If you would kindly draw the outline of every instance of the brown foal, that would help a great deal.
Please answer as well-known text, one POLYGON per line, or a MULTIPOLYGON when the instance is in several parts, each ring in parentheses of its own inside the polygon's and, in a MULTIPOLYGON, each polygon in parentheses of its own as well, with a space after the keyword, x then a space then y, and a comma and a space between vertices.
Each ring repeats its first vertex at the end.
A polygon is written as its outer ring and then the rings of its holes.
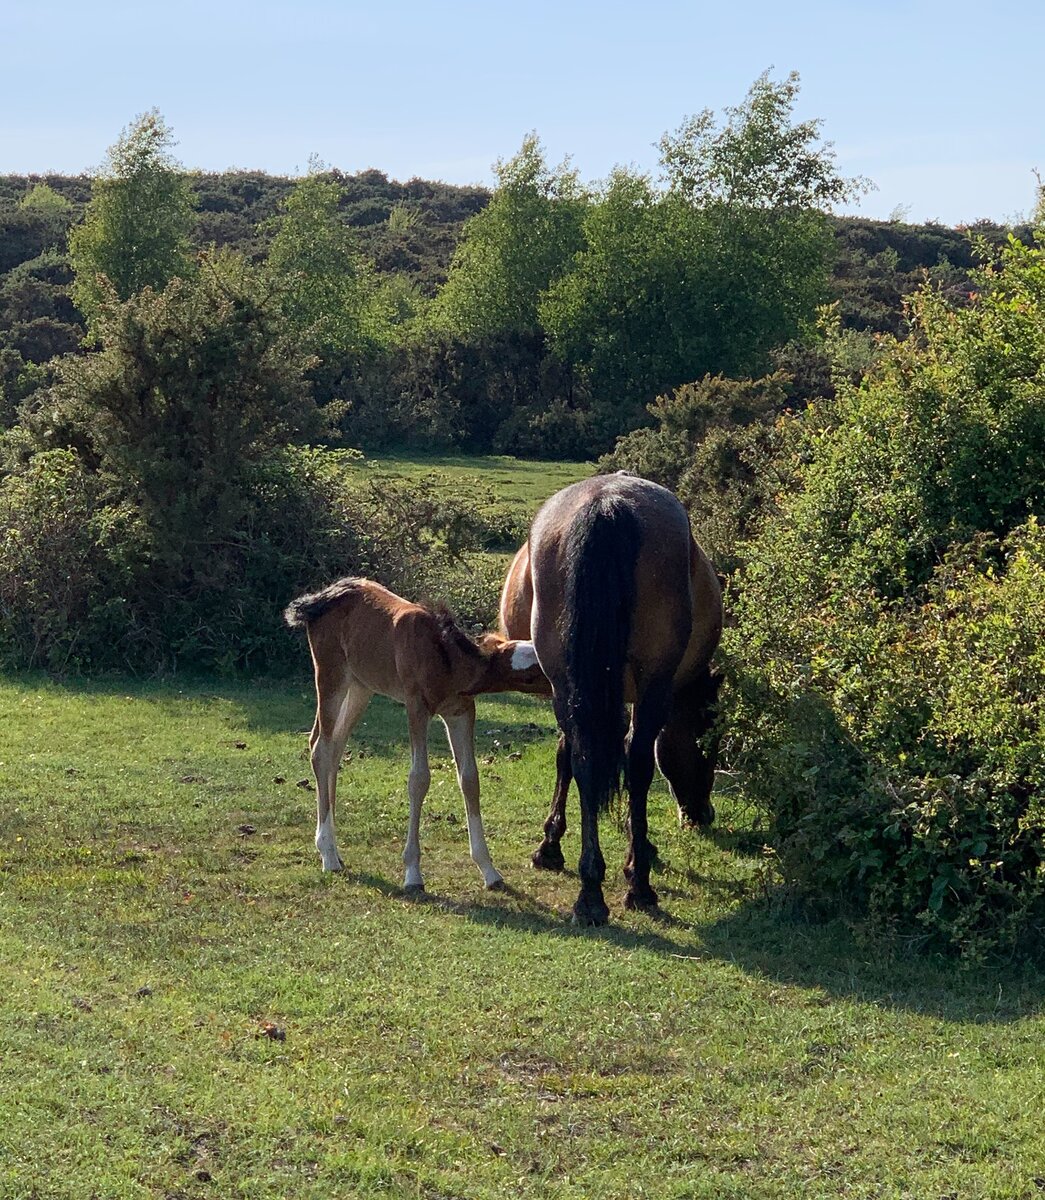
POLYGON ((475 695, 501 691, 546 692, 549 687, 537 663, 532 643, 487 633, 474 642, 446 615, 403 599, 374 581, 349 576, 320 591, 294 600, 284 612, 288 625, 306 627, 315 673, 317 712, 310 739, 311 759, 317 786, 317 825, 315 841, 325 871, 342 869, 336 843, 334 817, 337 772, 349 736, 375 692, 406 706, 412 760, 408 777, 409 819, 404 858, 406 890, 422 890, 419 832, 421 808, 430 783, 427 738, 431 719, 438 715, 446 728, 465 805, 471 854, 489 889, 504 884, 490 858, 481 819, 478 772, 474 749, 475 695))

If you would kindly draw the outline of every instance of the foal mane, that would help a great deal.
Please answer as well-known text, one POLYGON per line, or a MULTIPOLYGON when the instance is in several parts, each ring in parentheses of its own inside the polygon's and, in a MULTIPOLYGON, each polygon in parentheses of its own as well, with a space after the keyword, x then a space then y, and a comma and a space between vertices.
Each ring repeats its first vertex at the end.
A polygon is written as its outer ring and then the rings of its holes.
POLYGON ((453 648, 473 660, 482 659, 482 652, 475 639, 464 630, 448 607, 442 603, 435 604, 421 603, 423 607, 435 618, 439 635, 439 648, 446 656, 446 666, 450 666, 449 650, 453 648))

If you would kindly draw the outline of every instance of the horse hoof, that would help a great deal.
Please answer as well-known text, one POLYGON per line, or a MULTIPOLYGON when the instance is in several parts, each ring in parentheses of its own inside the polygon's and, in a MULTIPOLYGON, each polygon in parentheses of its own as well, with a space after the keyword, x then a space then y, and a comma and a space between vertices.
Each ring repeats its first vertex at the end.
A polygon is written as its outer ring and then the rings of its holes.
POLYGON ((609 921, 609 910, 604 901, 600 899, 595 901, 581 897, 574 906, 573 915, 573 923, 578 925, 592 927, 605 926, 609 921))
POLYGON ((533 868, 555 872, 562 872, 565 868, 565 861, 560 845, 543 843, 534 852, 531 859, 533 868))
POLYGON ((626 910, 645 912, 652 912, 657 910, 659 905, 658 895, 650 888, 648 892, 641 893, 630 891, 625 894, 624 905, 626 910))

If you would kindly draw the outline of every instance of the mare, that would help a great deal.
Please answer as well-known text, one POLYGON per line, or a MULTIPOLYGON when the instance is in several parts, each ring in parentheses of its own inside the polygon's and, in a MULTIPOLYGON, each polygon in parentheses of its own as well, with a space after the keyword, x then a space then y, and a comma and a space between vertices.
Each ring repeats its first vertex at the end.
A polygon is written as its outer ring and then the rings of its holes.
POLYGON ((648 838, 647 797, 656 762, 667 779, 682 819, 701 826, 712 822, 713 755, 704 753, 697 740, 711 727, 719 679, 709 667, 722 630, 721 586, 713 567, 693 538, 685 509, 668 489, 623 472, 582 481, 553 494, 535 516, 528 540, 516 554, 501 594, 501 630, 512 638, 532 638, 541 668, 550 682, 555 713, 560 729, 555 793, 543 840, 532 858, 536 866, 562 870, 561 838, 566 829, 565 806, 571 777, 577 781, 581 805, 581 889, 574 911, 577 922, 598 925, 609 919, 602 891, 605 866, 598 839, 598 816, 618 790, 623 769, 629 797, 629 851, 625 867, 627 908, 651 909, 658 899, 648 879, 654 850, 648 838), (629 729, 625 701, 632 705, 629 729))
POLYGON ((334 817, 338 768, 349 736, 375 693, 394 699, 406 706, 412 760, 408 777, 409 821, 404 854, 405 890, 421 890, 419 827, 422 804, 430 783, 427 737, 431 719, 438 715, 446 728, 465 805, 471 855, 489 889, 503 886, 503 879, 492 864, 483 829, 479 799, 479 779, 474 748, 475 694, 503 691, 547 692, 547 684, 538 666, 532 643, 489 634, 473 642, 447 614, 406 601, 374 581, 347 576, 318 592, 295 599, 283 613, 289 626, 305 626, 314 665, 317 709, 310 740, 311 761, 317 784, 317 827, 315 841, 325 872, 343 869, 335 838, 334 817))

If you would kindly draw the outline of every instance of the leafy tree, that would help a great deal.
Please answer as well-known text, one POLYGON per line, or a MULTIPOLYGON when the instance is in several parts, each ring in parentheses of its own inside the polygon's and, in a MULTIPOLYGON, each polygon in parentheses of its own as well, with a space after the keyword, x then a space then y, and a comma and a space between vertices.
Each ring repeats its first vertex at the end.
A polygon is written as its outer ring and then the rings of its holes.
POLYGON ((238 527, 245 502, 243 474, 292 439, 317 437, 325 427, 304 381, 309 361, 258 272, 235 255, 220 252, 203 257, 199 272, 191 279, 173 278, 161 292, 148 287, 122 303, 111 285, 103 292, 95 319, 103 349, 63 363, 60 382, 37 418, 51 423, 48 441, 74 443, 122 495, 133 496, 155 536, 156 557, 180 573, 191 558, 194 572, 205 574, 210 570, 203 548, 220 542, 238 527))
POLYGON ((75 275, 73 296, 93 332, 106 292, 106 279, 118 300, 125 301, 147 286, 159 290, 175 275, 186 275, 190 270, 189 236, 194 222, 191 186, 171 153, 173 134, 155 108, 139 117, 110 149, 106 163, 94 180, 91 200, 82 223, 70 231, 69 249, 75 275))
POLYGON ((538 306, 542 293, 560 276, 583 243, 582 223, 588 200, 575 175, 566 162, 553 170, 547 166, 540 141, 533 133, 524 139, 521 149, 512 159, 496 163, 497 187, 489 204, 466 223, 446 281, 431 312, 432 324, 463 337, 511 333, 527 334, 539 331, 538 306))
POLYGON ((611 177, 601 200, 589 209, 584 225, 585 248, 575 256, 570 270, 553 283, 540 307, 540 315, 557 351, 589 373, 593 394, 604 404, 621 406, 617 424, 633 422, 653 395, 707 374, 756 375, 767 369, 770 351, 804 332, 825 292, 832 241, 824 208, 849 193, 850 185, 835 173, 830 147, 817 144, 818 122, 791 124, 798 77, 776 84, 763 75, 753 86, 744 104, 728 111, 721 129, 708 111, 687 121, 675 135, 666 135, 661 144, 667 192, 657 192, 648 178, 618 169, 611 177))
POLYGON ((686 119, 674 134, 665 134, 660 141, 661 161, 670 192, 697 207, 721 203, 736 209, 810 209, 822 211, 850 196, 855 183, 836 175, 830 144, 818 145, 822 123, 816 120, 792 124, 792 114, 799 91, 799 75, 793 71, 782 83, 774 83, 766 71, 753 83, 743 104, 725 109, 726 121, 719 128, 710 109, 686 119))
POLYGON ((335 177, 322 173, 318 162, 281 203, 281 212, 271 225, 275 230, 267 259, 268 271, 280 284, 284 309, 296 330, 317 350, 347 353, 382 337, 381 309, 374 302, 374 283, 371 269, 358 249, 355 233, 343 220, 339 211, 345 191, 335 177))
POLYGON ((22 198, 18 206, 19 211, 29 214, 41 222, 48 231, 54 244, 64 240, 66 233, 74 218, 74 206, 68 199, 45 183, 36 183, 22 198))

